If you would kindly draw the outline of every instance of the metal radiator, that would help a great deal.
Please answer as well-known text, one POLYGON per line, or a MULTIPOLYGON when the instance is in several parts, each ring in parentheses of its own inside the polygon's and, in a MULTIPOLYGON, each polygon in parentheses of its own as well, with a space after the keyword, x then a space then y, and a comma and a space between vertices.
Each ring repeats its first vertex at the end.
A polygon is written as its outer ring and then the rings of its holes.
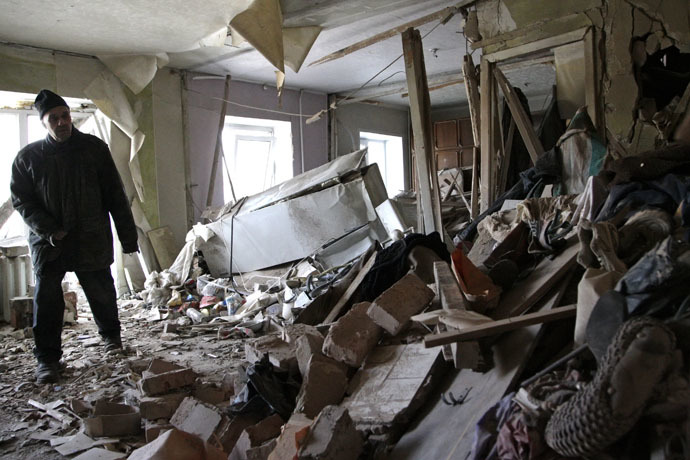
POLYGON ((10 322, 10 299, 14 297, 32 295, 29 291, 29 285, 34 285, 34 279, 30 255, 21 255, 13 257, 8 257, 4 255, 0 257, 0 300, 2 307, 3 318, 5 322, 10 322))

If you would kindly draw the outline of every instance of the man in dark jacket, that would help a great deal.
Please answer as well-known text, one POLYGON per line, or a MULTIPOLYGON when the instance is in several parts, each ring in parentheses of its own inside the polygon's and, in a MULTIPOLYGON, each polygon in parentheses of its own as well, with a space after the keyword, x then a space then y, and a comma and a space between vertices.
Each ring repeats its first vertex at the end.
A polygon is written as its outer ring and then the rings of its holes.
POLYGON ((66 271, 75 272, 84 291, 107 351, 121 349, 121 340, 114 283, 109 268, 113 261, 113 244, 109 214, 113 219, 124 253, 138 252, 137 234, 129 202, 107 145, 95 136, 82 133, 72 125, 70 110, 63 98, 48 90, 42 90, 34 101, 42 122, 48 133, 45 139, 29 144, 19 152, 12 166, 11 191, 13 205, 30 229, 29 241, 36 280, 33 313, 34 353, 38 362, 36 374, 39 383, 55 382, 59 378, 61 350, 61 334, 65 307, 61 284, 66 271))

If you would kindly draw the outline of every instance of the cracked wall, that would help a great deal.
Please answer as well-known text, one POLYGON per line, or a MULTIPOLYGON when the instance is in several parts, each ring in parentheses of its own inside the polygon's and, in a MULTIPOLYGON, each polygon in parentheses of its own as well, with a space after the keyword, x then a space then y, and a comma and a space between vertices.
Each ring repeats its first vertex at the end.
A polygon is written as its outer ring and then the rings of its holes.
POLYGON ((593 27, 598 70, 596 79, 599 109, 603 115, 606 136, 610 144, 616 144, 618 153, 632 155, 668 142, 669 122, 677 112, 685 110, 688 97, 681 100, 682 92, 665 107, 657 107, 641 92, 640 79, 645 76, 644 68, 649 59, 663 60, 664 51, 690 53, 690 3, 686 0, 566 0, 556 2, 549 0, 480 0, 477 5, 483 53, 487 54, 585 27, 593 27))

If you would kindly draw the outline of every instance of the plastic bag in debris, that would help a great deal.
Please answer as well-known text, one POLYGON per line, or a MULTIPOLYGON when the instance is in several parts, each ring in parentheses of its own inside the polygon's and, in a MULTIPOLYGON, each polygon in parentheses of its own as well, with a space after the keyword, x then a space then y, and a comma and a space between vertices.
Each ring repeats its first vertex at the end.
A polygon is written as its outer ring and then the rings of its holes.
POLYGON ((209 275, 201 275, 197 280, 197 291, 203 296, 214 296, 224 298, 226 294, 226 290, 231 286, 231 281, 227 278, 214 279, 209 275))
POLYGON ((288 372, 275 368, 269 361, 267 353, 261 360, 249 366, 246 371, 247 383, 244 389, 237 395, 227 410, 231 415, 252 413, 264 417, 276 412, 285 420, 289 419, 296 406, 296 400, 301 384, 288 372))

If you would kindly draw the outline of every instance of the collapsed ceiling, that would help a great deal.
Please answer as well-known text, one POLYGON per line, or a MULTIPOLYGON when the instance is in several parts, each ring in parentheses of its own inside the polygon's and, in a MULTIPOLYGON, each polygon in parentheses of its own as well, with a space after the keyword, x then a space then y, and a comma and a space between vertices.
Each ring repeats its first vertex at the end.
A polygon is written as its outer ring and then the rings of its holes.
MULTIPOLYGON (((168 66, 219 75, 230 74, 235 79, 275 85, 275 67, 248 42, 238 44, 231 36, 228 24, 253 1, 247 0, 230 2, 215 0, 194 4, 180 0, 109 2, 102 0, 73 0, 65 4, 47 4, 39 0, 26 0, 5 5, 0 21, 0 41, 97 56, 128 55, 158 55, 169 61, 168 66)), ((468 2, 441 0, 399 0, 353 1, 281 0, 283 27, 321 26, 322 30, 298 73, 285 67, 285 87, 369 98, 400 106, 409 104, 404 94, 405 78, 401 39, 397 35, 330 62, 311 66, 309 64, 344 47, 443 9, 468 2), (397 61, 373 79, 362 92, 353 93, 398 57, 397 61)), ((469 48, 463 33, 463 17, 458 14, 444 25, 435 20, 417 27, 424 38, 425 66, 430 81, 432 106, 465 105, 465 87, 458 81, 463 56, 469 48), (441 87, 434 91, 432 81, 441 87)), ((522 69, 514 82, 529 95, 548 95, 554 80, 552 66, 538 66, 533 69, 522 69)))

